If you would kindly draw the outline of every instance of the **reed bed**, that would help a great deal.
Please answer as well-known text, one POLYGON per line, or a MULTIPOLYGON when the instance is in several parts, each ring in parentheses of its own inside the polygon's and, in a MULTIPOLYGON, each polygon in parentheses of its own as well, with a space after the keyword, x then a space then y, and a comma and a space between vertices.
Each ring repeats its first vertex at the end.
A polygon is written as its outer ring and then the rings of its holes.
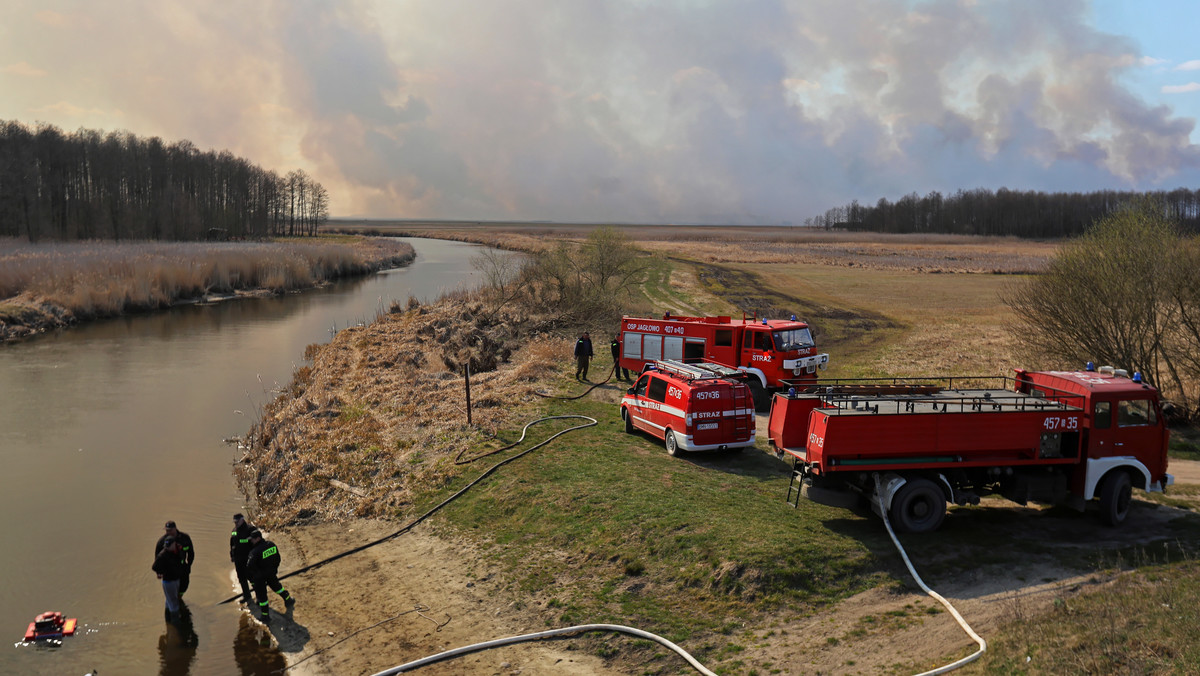
POLYGON ((335 242, 235 242, 229 243, 159 242, 103 242, 31 243, 14 239, 0 239, 0 326, 54 323, 53 317, 65 323, 83 319, 157 309, 185 300, 254 291, 279 293, 313 286, 335 278, 364 273, 409 262, 415 254, 407 243, 381 239, 335 242))

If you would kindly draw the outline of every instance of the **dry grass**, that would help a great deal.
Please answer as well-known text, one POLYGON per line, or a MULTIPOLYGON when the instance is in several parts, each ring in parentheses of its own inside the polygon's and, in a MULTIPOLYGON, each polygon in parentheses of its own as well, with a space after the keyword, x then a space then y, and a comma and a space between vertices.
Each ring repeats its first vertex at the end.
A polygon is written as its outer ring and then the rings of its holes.
POLYGON ((447 298, 434 304, 388 313, 369 326, 343 329, 328 346, 307 350, 313 366, 299 369, 285 394, 270 404, 250 434, 251 446, 242 477, 271 524, 285 523, 310 517, 393 516, 411 503, 413 488, 436 489, 458 474, 452 460, 462 451, 487 447, 496 433, 539 402, 532 389, 569 359, 570 339, 528 334, 536 319, 486 312, 481 303, 467 298, 447 298), (471 363, 472 425, 467 425, 462 364, 471 363), (330 484, 331 479, 365 489, 363 500, 330 484), (514 358, 514 346, 519 343, 525 346, 514 358))
POLYGON ((837 266, 896 269, 941 273, 974 272, 1010 274, 1040 272, 1058 247, 1057 243, 997 237, 842 232, 785 227, 682 226, 497 223, 486 224, 458 222, 432 223, 374 221, 370 222, 340 222, 330 227, 339 229, 476 242, 513 250, 538 251, 557 239, 582 240, 597 227, 616 227, 647 251, 717 264, 744 263, 812 263, 837 266))
POLYGON ((0 296, 7 310, 0 310, 0 339, 18 337, 37 330, 82 319, 162 308, 181 300, 251 290, 278 292, 310 287, 330 279, 362 273, 411 260, 414 252, 408 244, 384 239, 337 242, 298 241, 247 243, 78 242, 32 244, 12 238, 0 240, 0 296))

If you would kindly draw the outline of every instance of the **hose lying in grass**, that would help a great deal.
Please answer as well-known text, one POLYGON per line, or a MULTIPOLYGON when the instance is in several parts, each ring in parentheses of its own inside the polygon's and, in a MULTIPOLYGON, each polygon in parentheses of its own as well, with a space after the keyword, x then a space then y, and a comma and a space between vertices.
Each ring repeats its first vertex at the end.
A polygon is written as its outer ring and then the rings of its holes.
MULTIPOLYGON (((923 672, 916 676, 933 676, 946 673, 965 665, 981 657, 987 649, 986 641, 974 631, 950 602, 927 586, 916 572, 905 550, 899 541, 891 525, 887 515, 887 509, 880 498, 879 511, 883 519, 886 529, 910 573, 919 586, 930 596, 941 603, 952 615, 967 634, 979 644, 979 650, 972 654, 957 661, 929 671, 923 672)), ((883 496, 880 477, 875 473, 876 496, 883 496)))
POLYGON ((503 638, 460 647, 403 664, 377 673, 373 676, 390 676, 419 668, 440 661, 457 657, 474 652, 522 642, 550 639, 569 634, 597 631, 608 631, 624 633, 654 641, 672 650, 684 658, 697 671, 705 676, 717 676, 678 645, 662 637, 639 629, 622 625, 600 624, 588 624, 569 627, 503 638))
POLYGON ((615 372, 617 367, 615 362, 604 380, 594 384, 581 394, 574 396, 566 396, 550 395, 535 391, 534 394, 541 397, 549 399, 572 400, 576 400, 588 395, 595 389, 609 382, 615 372))
MULTIPOLYGON (((598 421, 591 417, 580 415, 561 415, 542 418, 529 423, 526 428, 539 422, 556 419, 583 419, 590 422, 562 430, 539 443, 523 451, 492 466, 475 479, 440 503, 395 532, 365 544, 340 553, 280 576, 281 580, 306 572, 395 538, 407 532, 453 501, 504 465, 517 459, 547 444, 556 438, 569 432, 597 425, 598 421)), ((217 605, 227 604, 241 597, 240 593, 221 601, 217 605)))

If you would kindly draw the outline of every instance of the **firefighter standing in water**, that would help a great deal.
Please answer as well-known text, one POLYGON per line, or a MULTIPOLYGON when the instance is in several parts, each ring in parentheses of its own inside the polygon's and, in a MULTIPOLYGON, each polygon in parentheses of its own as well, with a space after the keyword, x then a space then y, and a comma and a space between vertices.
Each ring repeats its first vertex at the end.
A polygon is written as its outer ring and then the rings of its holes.
POLYGON ((280 595, 289 611, 295 604, 295 598, 283 586, 279 580, 277 573, 281 560, 277 547, 274 543, 264 539, 260 531, 256 529, 250 532, 250 543, 252 547, 248 555, 246 567, 259 606, 259 619, 264 623, 270 623, 269 614, 268 587, 280 595))
POLYGON ((179 574, 178 596, 182 597, 189 587, 190 579, 190 571, 195 557, 195 553, 192 541, 189 535, 177 529, 174 521, 166 521, 164 528, 164 535, 159 538, 155 546, 155 554, 156 558, 164 546, 165 541, 169 538, 174 540, 178 546, 178 551, 182 565, 179 574))
POLYGON ((236 576, 241 587, 244 602, 249 605, 251 597, 251 591, 247 569, 247 561, 252 546, 250 542, 250 534, 255 528, 245 520, 241 513, 233 515, 234 528, 231 532, 230 539, 230 558, 235 567, 236 576))
POLYGON ((592 343, 588 333, 584 332, 578 340, 574 349, 574 355, 577 361, 577 368, 575 376, 577 380, 587 380, 588 369, 590 359, 594 356, 592 343))

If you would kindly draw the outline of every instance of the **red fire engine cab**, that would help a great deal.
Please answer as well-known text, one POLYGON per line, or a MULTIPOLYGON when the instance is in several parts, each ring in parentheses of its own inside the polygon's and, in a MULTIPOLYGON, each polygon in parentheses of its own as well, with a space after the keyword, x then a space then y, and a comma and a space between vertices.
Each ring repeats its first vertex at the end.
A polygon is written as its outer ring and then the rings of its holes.
POLYGON ((1105 367, 1095 371, 1016 371, 1015 378, 991 377, 831 381, 818 386, 802 386, 774 397, 768 425, 771 447, 793 458, 793 474, 788 496, 789 504, 803 495, 822 504, 849 506, 862 494, 903 532, 929 532, 941 525, 948 503, 977 504, 981 495, 997 494, 1018 503, 1066 504, 1082 511, 1090 500, 1098 500, 1101 520, 1112 526, 1122 523, 1130 510, 1132 487, 1159 493, 1174 482, 1167 470, 1168 434, 1156 389, 1123 371, 1105 367))
POLYGON ((722 365, 702 362, 686 363, 676 360, 660 360, 649 366, 622 398, 620 412, 627 433, 643 430, 663 440, 668 453, 673 456, 681 452, 738 449, 755 444, 755 419, 750 390, 743 381, 747 376, 743 373, 722 365))
POLYGON ((787 320, 773 320, 752 318, 734 319, 728 316, 690 317, 672 316, 668 313, 661 319, 623 317, 619 333, 621 346, 620 367, 639 373, 645 365, 660 360, 691 362, 704 360, 732 368, 750 375, 748 382, 758 408, 765 409, 770 403, 768 392, 784 387, 784 381, 815 382, 817 369, 828 364, 828 354, 817 352, 809 326, 793 316, 787 320))

